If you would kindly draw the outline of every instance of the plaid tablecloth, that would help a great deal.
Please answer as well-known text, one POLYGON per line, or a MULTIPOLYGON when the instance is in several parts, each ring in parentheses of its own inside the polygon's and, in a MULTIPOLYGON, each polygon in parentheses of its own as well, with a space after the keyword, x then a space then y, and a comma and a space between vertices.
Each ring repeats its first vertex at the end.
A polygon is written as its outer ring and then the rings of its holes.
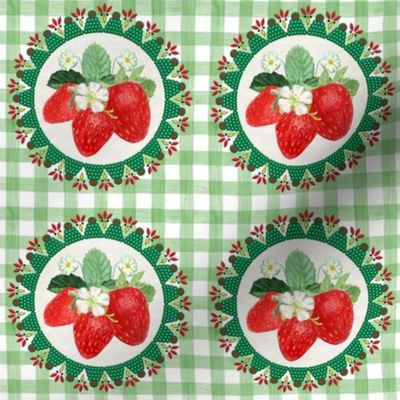
MULTIPOLYGON (((165 240, 165 245, 178 250, 181 265, 189 275, 189 289, 193 310, 189 315, 190 331, 181 341, 180 356, 168 361, 154 379, 143 382, 134 389, 118 389, 109 394, 109 398, 168 399, 263 399, 267 398, 358 399, 397 399, 400 395, 400 313, 394 309, 392 325, 382 338, 382 351, 368 358, 368 362, 356 376, 348 377, 336 387, 325 386, 314 393, 295 390, 289 394, 280 394, 274 386, 255 385, 249 377, 235 371, 230 357, 225 357, 219 348, 218 335, 209 323, 211 307, 208 293, 215 278, 215 266, 224 258, 232 243, 240 238, 245 238, 253 225, 269 222, 279 214, 294 214, 309 208, 321 215, 338 214, 344 224, 360 227, 370 242, 383 249, 385 265, 392 270, 394 295, 400 296, 399 262, 400 146, 396 131, 400 129, 399 118, 399 96, 393 103, 393 116, 382 127, 382 138, 380 144, 369 149, 357 168, 345 172, 336 182, 323 183, 307 192, 295 189, 283 194, 273 188, 253 184, 247 175, 232 166, 230 153, 222 152, 217 140, 218 127, 209 118, 211 101, 210 82, 217 76, 216 61, 228 50, 233 36, 247 31, 256 17, 268 17, 281 8, 296 10, 308 4, 304 2, 205 0, 112 1, 115 9, 134 8, 141 20, 156 20, 168 39, 180 45, 181 59, 190 72, 190 85, 195 103, 189 113, 192 126, 182 135, 179 152, 167 159, 160 171, 133 187, 118 187, 108 193, 92 189, 80 194, 67 182, 61 183, 49 180, 46 169, 30 164, 25 147, 20 147, 14 137, 14 123, 7 118, 7 102, 11 99, 7 90, 8 79, 14 72, 14 59, 33 32, 41 31, 49 24, 49 17, 68 15, 78 6, 92 8, 101 3, 88 1, 27 1, 9 0, 0 2, 0 235, 1 242, 0 257, 0 399, 18 399, 107 398, 101 393, 78 394, 70 385, 53 384, 48 378, 48 372, 32 368, 30 360, 16 342, 14 329, 7 321, 8 304, 6 289, 13 276, 12 265, 26 246, 27 241, 47 230, 49 221, 67 221, 78 213, 93 214, 107 209, 116 216, 133 214, 140 222, 155 227, 165 240)), ((398 1, 345 1, 312 2, 319 12, 336 10, 344 21, 357 21, 373 40, 382 44, 385 57, 393 67, 393 81, 399 81, 399 41, 400 7, 398 1)))

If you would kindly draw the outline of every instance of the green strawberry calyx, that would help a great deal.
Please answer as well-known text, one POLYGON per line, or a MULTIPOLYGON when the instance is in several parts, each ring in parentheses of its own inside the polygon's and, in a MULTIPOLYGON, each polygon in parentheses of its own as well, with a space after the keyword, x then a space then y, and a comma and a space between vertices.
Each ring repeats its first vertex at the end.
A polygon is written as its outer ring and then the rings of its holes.
POLYGON ((264 71, 256 75, 253 79, 250 88, 258 92, 262 91, 269 86, 276 86, 279 88, 301 86, 306 92, 321 86, 334 82, 343 85, 349 92, 353 98, 357 93, 359 88, 359 82, 347 76, 348 66, 343 66, 340 57, 336 54, 332 52, 327 52, 316 64, 310 53, 304 47, 296 45, 289 50, 284 61, 280 59, 276 55, 269 53, 262 58, 261 65, 264 71))
POLYGON ((359 287, 348 282, 350 276, 350 272, 343 273, 344 268, 340 260, 333 257, 328 257, 323 264, 319 266, 318 272, 311 259, 303 252, 299 250, 294 250, 287 256, 284 268, 276 259, 269 257, 261 263, 261 271, 264 277, 254 281, 249 293, 256 297, 261 298, 268 292, 272 291, 279 293, 275 297, 278 304, 287 304, 292 311, 302 303, 298 302, 300 298, 304 300, 333 289, 337 289, 345 291, 351 299, 352 303, 357 302, 361 292, 359 287))
MULTIPOLYGON (((130 81, 141 85, 149 99, 153 96, 156 88, 155 82, 151 79, 141 75, 144 69, 144 65, 137 65, 138 61, 137 57, 131 50, 127 49, 123 50, 119 56, 112 62, 110 56, 102 46, 96 43, 91 43, 85 50, 81 60, 73 54, 72 50, 67 50, 59 56, 59 64, 61 68, 52 74, 49 79, 47 85, 56 90, 66 83, 71 83, 77 85, 85 84, 82 88, 95 84, 98 84, 104 89, 117 84, 130 81), (82 73, 72 69, 77 67, 80 62, 82 73)), ((87 109, 82 107, 77 103, 79 109, 87 109)), ((105 99, 100 102, 104 103, 105 99)))
POLYGON ((145 297, 148 303, 151 303, 155 294, 155 288, 150 284, 142 281, 145 271, 138 271, 138 263, 132 256, 128 255, 123 256, 112 268, 111 263, 107 256, 100 250, 93 248, 86 253, 81 263, 73 257, 69 255, 60 258, 59 263, 60 274, 53 277, 48 286, 48 290, 54 293, 59 293, 64 289, 68 287, 76 289, 74 296, 76 306, 81 313, 85 313, 91 311, 103 316, 101 308, 108 307, 107 300, 109 292, 125 287, 134 287, 140 290, 145 297), (74 274, 79 268, 83 277, 74 274))

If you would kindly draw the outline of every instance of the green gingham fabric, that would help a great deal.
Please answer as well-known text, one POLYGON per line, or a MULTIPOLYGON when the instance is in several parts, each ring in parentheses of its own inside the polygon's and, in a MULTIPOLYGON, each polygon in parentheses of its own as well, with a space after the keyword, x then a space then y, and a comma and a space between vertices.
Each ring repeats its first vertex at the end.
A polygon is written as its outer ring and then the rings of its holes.
MULTIPOLYGON (((108 2, 114 9, 133 8, 142 20, 156 21, 167 39, 180 46, 181 60, 190 71, 190 86, 195 104, 189 111, 192 126, 182 137, 179 152, 168 158, 158 172, 133 187, 118 186, 107 194, 91 188, 85 193, 77 193, 68 182, 62 184, 49 180, 45 168, 38 168, 29 162, 27 148, 19 146, 14 137, 14 123, 7 119, 7 103, 11 100, 6 89, 8 80, 14 73, 13 60, 26 46, 28 35, 45 29, 51 17, 68 15, 78 7, 93 8, 103 2, 52 0, 48 1, 0 0, 0 236, 0 399, 93 399, 108 398, 95 389, 80 395, 68 384, 64 385, 50 382, 47 371, 32 367, 27 352, 23 352, 15 341, 15 328, 6 322, 8 306, 6 291, 9 281, 13 279, 12 265, 23 253, 28 240, 45 233, 50 222, 67 221, 78 213, 89 215, 108 210, 116 216, 133 215, 142 225, 150 225, 160 233, 166 245, 178 251, 181 266, 189 276, 188 292, 192 299, 192 311, 189 315, 190 333, 181 340, 180 355, 164 364, 158 375, 132 389, 116 389, 107 396, 111 399, 136 398, 143 400, 158 399, 225 399, 229 400, 279 398, 323 400, 393 399, 400 398, 400 308, 394 308, 392 324, 382 338, 382 350, 367 358, 367 362, 356 375, 346 378, 336 387, 323 386, 311 394, 295 389, 289 394, 279 394, 275 385, 263 386, 255 385, 250 376, 236 372, 231 357, 224 356, 217 342, 219 336, 209 323, 209 315, 212 308, 208 294, 210 285, 215 281, 215 266, 226 256, 232 242, 245 238, 253 224, 268 223, 279 214, 293 215, 307 208, 319 215, 337 214, 343 224, 360 227, 370 243, 383 250, 385 265, 393 271, 392 288, 396 297, 400 297, 399 252, 400 226, 399 222, 400 182, 397 172, 400 168, 400 141, 396 141, 396 128, 400 129, 398 121, 399 99, 391 99, 393 114, 388 123, 383 125, 381 142, 368 150, 356 169, 346 171, 335 183, 322 183, 308 192, 295 189, 282 194, 273 187, 254 185, 248 175, 233 167, 230 154, 217 143, 217 127, 209 118, 211 101, 210 82, 217 76, 216 61, 228 51, 233 36, 247 31, 255 18, 268 17, 281 8, 295 11, 309 3, 247 0, 165 0, 108 2)), ((400 41, 399 37, 400 5, 397 1, 345 1, 311 2, 321 12, 337 10, 344 22, 356 21, 374 41, 383 44, 384 56, 393 67, 392 79, 398 87, 400 41)))

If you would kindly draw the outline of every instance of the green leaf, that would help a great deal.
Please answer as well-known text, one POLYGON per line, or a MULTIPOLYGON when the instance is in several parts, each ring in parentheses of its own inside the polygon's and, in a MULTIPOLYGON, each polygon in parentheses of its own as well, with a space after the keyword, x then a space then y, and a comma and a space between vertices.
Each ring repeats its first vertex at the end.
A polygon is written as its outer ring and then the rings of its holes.
MULTIPOLYGON (((148 78, 142 77, 140 75, 144 69, 144 64, 133 69, 129 78, 125 77, 124 81, 129 79, 131 81, 138 83, 142 86, 145 91, 148 98, 151 98, 154 94, 156 87, 156 85, 154 81, 148 78)), ((120 73, 121 69, 120 69, 117 74, 120 73)))
POLYGON ((140 271, 136 273, 132 276, 130 283, 132 286, 136 286, 139 282, 143 276, 144 275, 144 271, 140 271))
POLYGON ((140 75, 144 69, 145 66, 143 65, 139 66, 136 66, 138 67, 134 68, 129 77, 129 80, 133 81, 137 81, 138 80, 140 75))
POLYGON ((359 287, 352 285, 351 285, 345 290, 350 297, 353 304, 354 303, 358 300, 361 291, 360 291, 359 287))
POLYGON ((116 288, 121 288, 129 285, 129 283, 126 279, 125 275, 121 272, 117 279, 115 283, 116 288))
POLYGON ((87 47, 83 54, 82 59, 82 71, 84 76, 88 82, 99 82, 101 78, 111 74, 111 61, 110 57, 106 51, 103 47, 95 43, 93 43, 87 47))
POLYGON ((302 84, 308 79, 312 78, 314 74, 314 67, 315 69, 314 61, 312 57, 308 51, 304 48, 300 46, 294 46, 288 53, 286 57, 285 64, 285 73, 287 78, 291 84, 302 84))
POLYGON ((144 283, 139 283, 136 287, 141 290, 144 295, 145 296, 148 303, 151 303, 152 299, 153 300, 155 293, 155 289, 152 285, 144 283))
POLYGON ((117 279, 115 284, 116 288, 120 288, 124 287, 129 286, 139 287, 142 283, 140 283, 140 281, 144 274, 144 271, 140 271, 136 273, 135 273, 130 280, 131 281, 128 281, 123 273, 120 273, 120 274, 117 279))
POLYGON ((100 81, 108 85, 113 85, 115 83, 115 79, 116 79, 115 75, 109 74, 110 75, 103 76, 100 81))
POLYGON ((101 287, 105 288, 106 289, 110 289, 108 290, 115 289, 116 287, 116 280, 112 279, 110 279, 101 283, 101 287))
POLYGON ((347 71, 348 67, 346 66, 337 70, 334 76, 333 80, 336 82, 341 82, 343 80, 344 76, 347 71))
POLYGON ((312 295, 320 293, 321 289, 321 285, 318 283, 316 282, 312 284, 308 286, 307 286, 305 290, 310 294, 312 294, 312 295))
POLYGON ((314 88, 318 86, 319 86, 319 78, 314 76, 310 78, 305 80, 304 82, 304 86, 308 88, 314 88))
POLYGON ((315 283, 316 277, 316 273, 314 265, 309 257, 305 254, 299 250, 295 250, 287 257, 285 265, 285 273, 287 285, 289 286, 292 291, 297 290, 304 291, 306 287, 311 285, 315 283))
POLYGON ((85 280, 88 286, 98 286, 102 284, 102 283, 111 279, 111 265, 109 260, 105 254, 101 251, 94 248, 87 253, 84 258, 82 268, 84 280, 85 280))
POLYGON ((266 293, 270 291, 275 291, 281 293, 286 292, 290 290, 287 284, 283 281, 276 278, 269 279, 267 278, 261 278, 254 282, 251 288, 250 292, 253 296, 261 298, 266 293))
POLYGON ((330 82, 332 82, 332 80, 329 75, 328 71, 325 69, 324 69, 319 78, 319 86, 325 85, 326 84, 330 82))
POLYGON ((127 81, 128 79, 126 75, 125 70, 121 67, 120 67, 115 76, 115 83, 119 83, 127 81))
POLYGON ((320 285, 321 292, 328 290, 332 288, 333 288, 333 286, 330 279, 328 275, 325 275, 325 276, 320 285))
POLYGON ((353 79, 347 79, 342 83, 347 89, 352 97, 353 97, 357 94, 359 87, 359 83, 357 80, 353 79))
POLYGON ((66 83, 71 83, 78 84, 86 82, 85 78, 80 73, 73 70, 66 71, 62 70, 58 70, 60 71, 57 71, 51 75, 47 85, 52 88, 57 89, 66 83))
POLYGON ((335 287, 336 288, 343 288, 347 280, 350 275, 350 273, 346 273, 344 274, 339 276, 336 282, 335 287))
POLYGON ((281 87, 289 85, 288 80, 284 76, 277 73, 276 72, 270 73, 263 72, 255 76, 250 86, 250 88, 258 92, 263 91, 266 87, 271 86, 276 86, 281 87))
POLYGON ((139 82, 141 86, 142 86, 146 93, 148 98, 151 98, 154 94, 156 87, 156 86, 155 82, 150 79, 144 78, 139 82))
POLYGON ((57 293, 61 292, 64 288, 69 287, 78 288, 87 287, 87 286, 84 280, 80 277, 73 274, 67 275, 61 274, 52 278, 47 289, 52 292, 57 293))

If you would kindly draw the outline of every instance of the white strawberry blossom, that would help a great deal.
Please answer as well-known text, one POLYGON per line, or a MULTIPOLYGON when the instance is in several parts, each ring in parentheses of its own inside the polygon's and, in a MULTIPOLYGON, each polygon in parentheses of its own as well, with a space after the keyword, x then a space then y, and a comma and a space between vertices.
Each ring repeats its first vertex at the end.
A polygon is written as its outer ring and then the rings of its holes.
POLYGON ((94 287, 90 287, 89 290, 86 288, 82 288, 77 291, 76 298, 77 296, 76 305, 79 312, 85 314, 91 312, 97 317, 105 315, 106 309, 110 303, 109 294, 104 292, 100 288, 94 287))
POLYGON ((321 65, 331 74, 334 74, 341 65, 341 61, 338 55, 334 53, 330 52, 328 52, 321 61, 321 65))
POLYGON ((279 302, 279 310, 284 319, 290 319, 295 317, 300 321, 304 321, 309 319, 312 311, 314 308, 314 299, 311 297, 307 297, 305 293, 300 291, 294 291, 293 294, 286 292, 278 296, 279 302))
POLYGON ((79 60, 78 58, 72 50, 66 50, 65 52, 61 53, 58 59, 59 64, 62 69, 66 71, 70 70, 76 66, 79 60))
POLYGON ((133 274, 137 271, 138 267, 137 261, 132 257, 130 256, 125 256, 116 264, 117 268, 128 278, 133 276, 133 274))
POLYGON ((271 279, 275 277, 280 271, 282 269, 282 265, 278 263, 278 261, 271 257, 269 257, 263 261, 261 265, 261 272, 267 279, 271 279))
POLYGON ((280 67, 281 63, 282 62, 278 59, 278 55, 275 53, 271 52, 264 55, 261 62, 263 68, 265 72, 271 73, 275 71, 280 67))
POLYGON ((69 255, 60 258, 58 265, 61 272, 66 275, 69 275, 75 271, 80 267, 80 264, 78 260, 77 260, 73 257, 69 255))
POLYGON ((82 83, 77 86, 75 98, 75 102, 80 110, 85 110, 89 108, 95 113, 102 112, 105 108, 105 104, 109 98, 109 94, 107 89, 101 87, 99 83, 95 82, 91 82, 87 85, 84 83, 82 83))
POLYGON ((121 53, 119 57, 117 58, 117 62, 127 73, 132 71, 135 67, 137 64, 137 58, 135 54, 129 50, 125 48, 121 53))
POLYGON ((333 279, 337 279, 341 274, 343 270, 343 266, 339 260, 333 257, 330 257, 326 259, 324 264, 320 266, 322 270, 329 278, 333 279))
POLYGON ((300 116, 308 113, 308 106, 312 104, 312 95, 311 91, 306 91, 302 86, 294 84, 292 88, 285 86, 281 88, 277 91, 279 96, 278 105, 280 109, 281 113, 288 113, 294 111, 296 115, 300 116))

